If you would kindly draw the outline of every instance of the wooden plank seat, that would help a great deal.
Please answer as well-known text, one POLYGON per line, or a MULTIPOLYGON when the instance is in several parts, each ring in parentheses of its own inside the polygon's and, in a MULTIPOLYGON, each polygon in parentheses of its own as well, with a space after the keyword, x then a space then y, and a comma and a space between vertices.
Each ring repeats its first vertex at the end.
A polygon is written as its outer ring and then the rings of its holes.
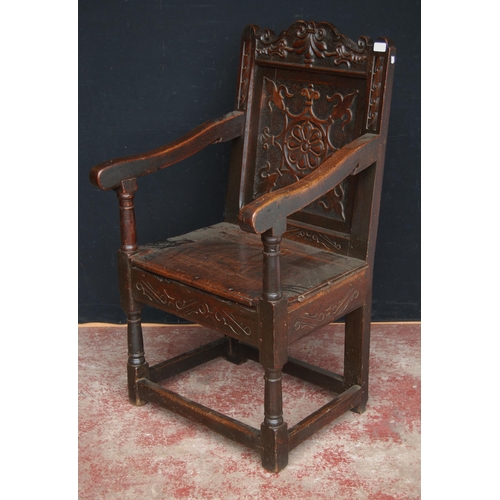
MULTIPOLYGON (((258 235, 243 232, 236 224, 221 223, 155 244, 141 245, 131 257, 132 266, 238 303, 253 307, 257 306, 262 294, 262 242, 258 235)), ((346 277, 367 267, 367 263, 359 259, 329 252, 298 242, 284 239, 281 248, 282 273, 281 277, 283 294, 289 304, 312 296, 329 284, 335 284, 346 277)))

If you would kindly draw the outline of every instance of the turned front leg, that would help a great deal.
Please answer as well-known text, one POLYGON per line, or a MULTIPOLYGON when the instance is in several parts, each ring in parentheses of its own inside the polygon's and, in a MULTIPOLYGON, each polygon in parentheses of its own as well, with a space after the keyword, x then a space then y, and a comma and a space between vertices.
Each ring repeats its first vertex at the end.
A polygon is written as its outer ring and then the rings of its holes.
POLYGON ((149 367, 144 355, 143 336, 141 322, 141 305, 132 298, 132 290, 130 260, 130 255, 137 250, 137 245, 134 203, 134 196, 137 189, 137 184, 135 179, 123 181, 116 191, 119 199, 121 240, 121 248, 118 254, 118 263, 121 303, 127 317, 128 362, 127 367, 129 400, 133 404, 139 406, 147 403, 139 398, 137 388, 137 381, 142 378, 149 378, 149 367))
POLYGON ((287 300, 283 296, 281 287, 280 264, 280 250, 281 236, 274 236, 270 231, 262 235, 263 248, 263 293, 259 306, 260 322, 259 353, 260 361, 265 370, 264 419, 261 429, 262 464, 269 471, 278 472, 288 464, 288 434, 287 425, 283 418, 282 395, 282 368, 287 360, 287 343, 286 332, 287 310, 287 300))
POLYGON ((274 370, 265 368, 265 392, 264 411, 265 415, 264 420, 261 426, 262 464, 266 469, 272 472, 278 472, 286 466, 288 462, 288 434, 287 425, 283 418, 282 397, 282 376, 281 369, 274 370))

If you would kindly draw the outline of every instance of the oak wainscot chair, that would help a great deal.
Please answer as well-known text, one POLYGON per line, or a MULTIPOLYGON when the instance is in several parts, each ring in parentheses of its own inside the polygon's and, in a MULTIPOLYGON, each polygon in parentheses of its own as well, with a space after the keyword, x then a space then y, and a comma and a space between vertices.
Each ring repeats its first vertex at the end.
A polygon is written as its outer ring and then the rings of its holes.
POLYGON ((389 38, 350 40, 329 23, 298 21, 280 34, 251 25, 243 31, 235 110, 203 125, 170 144, 144 154, 108 161, 91 169, 91 182, 103 190, 115 190, 119 198, 121 245, 118 255, 121 301, 128 323, 128 388, 131 404, 156 403, 260 452, 264 468, 277 473, 287 465, 289 451, 346 411, 364 412, 368 396, 370 324, 373 267, 396 48, 389 38), (137 246, 134 206, 137 178, 179 162, 213 143, 233 141, 224 222, 158 243, 137 246), (259 430, 160 387, 157 382, 221 356, 237 364, 249 359, 260 362, 264 369, 264 419, 259 430), (140 313, 146 304, 222 333, 221 339, 149 368, 145 358, 140 313), (344 368, 342 376, 287 356, 287 345, 340 318, 345 317, 344 368), (289 429, 282 412, 282 371, 332 391, 336 396, 328 403, 289 429))

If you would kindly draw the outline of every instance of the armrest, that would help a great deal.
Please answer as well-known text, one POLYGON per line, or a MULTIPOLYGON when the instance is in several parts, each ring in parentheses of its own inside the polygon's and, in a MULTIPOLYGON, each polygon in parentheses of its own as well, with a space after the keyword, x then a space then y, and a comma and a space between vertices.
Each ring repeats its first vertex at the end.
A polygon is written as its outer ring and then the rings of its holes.
POLYGON ((196 153, 210 144, 229 141, 243 134, 245 118, 243 111, 233 111, 213 120, 207 121, 182 137, 169 144, 148 152, 132 156, 124 157, 108 161, 95 166, 90 173, 90 181, 96 186, 106 190, 115 188, 124 180, 146 175, 176 163, 196 153))
POLYGON ((376 162, 380 141, 378 135, 367 133, 335 152, 310 174, 295 183, 262 196, 243 207, 239 214, 239 226, 246 231, 260 234, 272 228, 277 234, 282 234, 286 229, 286 218, 319 198, 332 189, 349 175, 356 174, 376 162))

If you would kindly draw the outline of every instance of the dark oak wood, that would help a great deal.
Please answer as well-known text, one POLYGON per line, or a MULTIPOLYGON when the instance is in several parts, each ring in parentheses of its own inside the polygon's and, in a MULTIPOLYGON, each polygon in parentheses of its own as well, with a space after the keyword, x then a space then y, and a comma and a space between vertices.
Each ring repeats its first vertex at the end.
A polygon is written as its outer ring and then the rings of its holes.
POLYGON ((138 381, 138 387, 140 398, 153 402, 189 419, 199 422, 216 432, 228 438, 236 441, 246 446, 259 450, 261 445, 260 434, 258 430, 209 408, 183 397, 144 378, 138 381))
MULTIPOLYGON (((302 361, 294 358, 289 357, 282 369, 283 373, 291 375, 313 384, 314 384, 338 394, 344 392, 344 377, 340 375, 302 361)), ((240 347, 242 353, 247 359, 259 362, 259 351, 252 346, 242 343, 241 342, 240 347)))
POLYGON ((344 387, 348 387, 353 384, 361 385, 362 391, 362 397, 359 405, 352 409, 360 414, 365 411, 368 398, 369 353, 370 343, 370 329, 371 301, 366 301, 364 305, 346 315, 345 320, 344 368, 344 387))
POLYGON ((145 153, 111 160, 98 165, 91 170, 90 178, 92 183, 102 189, 110 189, 118 187, 121 182, 149 174, 169 166, 185 159, 211 144, 226 142, 242 134, 245 124, 245 117, 243 113, 238 111, 233 111, 217 119, 209 121, 201 125, 181 138, 167 145, 145 153))
POLYGON ((257 345, 259 337, 258 326, 259 318, 256 308, 250 308, 178 282, 165 279, 160 276, 133 267, 131 273, 134 286, 131 292, 135 300, 173 314, 188 320, 220 331, 230 337, 257 345))
POLYGON ((289 435, 289 449, 292 449, 323 427, 327 425, 340 416, 360 403, 362 396, 361 387, 354 385, 325 405, 304 419, 291 429, 289 435))
POLYGON ((101 190, 115 189, 119 202, 121 245, 118 255, 121 303, 128 319, 128 397, 136 406, 150 401, 196 421, 261 453, 262 463, 268 471, 278 472, 287 465, 289 451, 346 411, 364 412, 368 395, 372 277, 396 49, 389 38, 349 40, 328 22, 298 21, 279 34, 249 25, 242 34, 235 110, 202 125, 176 141, 146 153, 105 162, 91 169, 90 181, 101 190), (160 242, 138 246, 134 204, 138 178, 177 163, 209 145, 232 140, 228 190, 224 222, 160 242), (260 431, 158 386, 158 382, 220 356, 237 365, 248 359, 261 363, 264 375, 264 417, 260 431), (224 338, 149 368, 145 356, 140 313, 145 304, 217 330, 224 338), (345 315, 344 371, 340 375, 288 356, 288 344, 345 315), (282 373, 289 374, 333 392, 331 401, 290 429, 283 414, 282 373))
POLYGON ((225 337, 205 345, 204 345, 165 361, 150 367, 149 372, 149 379, 153 382, 158 382, 174 376, 224 355, 227 351, 227 345, 228 341, 225 337))
POLYGON ((312 296, 305 295, 303 300, 290 305, 288 309, 288 336, 289 342, 295 341, 323 326, 345 315, 365 303, 367 296, 366 284, 370 277, 368 272, 369 268, 365 267, 352 274, 345 276, 340 280, 335 280, 325 286, 312 296))

